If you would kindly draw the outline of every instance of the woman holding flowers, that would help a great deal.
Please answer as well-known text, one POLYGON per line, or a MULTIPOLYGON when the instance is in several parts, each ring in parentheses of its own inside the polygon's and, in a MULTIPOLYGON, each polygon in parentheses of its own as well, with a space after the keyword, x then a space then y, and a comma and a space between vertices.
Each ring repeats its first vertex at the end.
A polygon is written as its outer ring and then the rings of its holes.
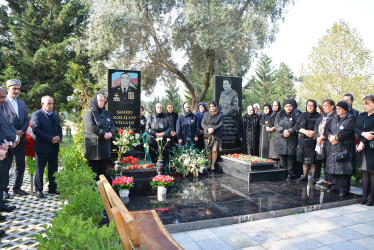
POLYGON ((208 158, 211 162, 211 170, 214 171, 215 169, 215 163, 217 159, 218 152, 222 150, 222 130, 224 123, 223 117, 223 113, 217 110, 217 103, 214 101, 210 101, 208 107, 209 105, 209 112, 204 113, 201 125, 204 130, 205 146, 209 153, 208 158))
POLYGON ((99 175, 103 174, 105 175, 109 163, 110 155, 110 150, 111 140, 110 140, 115 132, 115 125, 110 117, 108 112, 104 108, 105 103, 105 99, 103 94, 96 94, 91 100, 88 108, 83 117, 85 130, 84 141, 85 139, 85 157, 88 161, 88 165, 91 167, 93 172, 96 173, 96 180, 99 180, 99 175))
POLYGON ((162 112, 162 103, 156 103, 154 113, 147 118, 146 130, 148 134, 148 141, 150 149, 150 153, 152 162, 156 162, 158 157, 158 153, 160 150, 158 150, 159 146, 158 141, 161 145, 161 149, 162 148, 167 150, 161 150, 162 155, 162 159, 167 162, 168 151, 169 145, 167 138, 170 136, 171 128, 169 117, 162 112))

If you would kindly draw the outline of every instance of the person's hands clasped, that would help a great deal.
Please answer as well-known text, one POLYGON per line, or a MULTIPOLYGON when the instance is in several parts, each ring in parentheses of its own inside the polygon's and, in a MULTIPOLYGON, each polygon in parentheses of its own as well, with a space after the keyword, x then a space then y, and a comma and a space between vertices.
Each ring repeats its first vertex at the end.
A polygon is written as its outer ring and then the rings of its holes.
POLYGON ((161 138, 165 136, 165 133, 163 132, 161 133, 157 133, 155 134, 156 138, 161 138))
POLYGON ((104 134, 104 139, 109 140, 111 137, 112 139, 113 134, 112 136, 112 133, 108 132, 104 134))
POLYGON ((360 152, 364 149, 365 145, 363 142, 360 142, 358 146, 357 144, 357 148, 356 146, 358 152, 360 152))
POLYGON ((213 134, 214 133, 214 129, 213 128, 209 128, 208 131, 209 134, 213 134))
POLYGON ((368 140, 369 140, 369 141, 374 139, 374 132, 372 131, 368 131, 370 132, 362 132, 361 135, 362 136, 368 140))
POLYGON ((60 142, 60 137, 58 136, 56 136, 52 138, 52 144, 55 144, 60 142))
POLYGON ((288 130, 285 130, 283 133, 283 137, 290 137, 291 134, 290 133, 288 130))

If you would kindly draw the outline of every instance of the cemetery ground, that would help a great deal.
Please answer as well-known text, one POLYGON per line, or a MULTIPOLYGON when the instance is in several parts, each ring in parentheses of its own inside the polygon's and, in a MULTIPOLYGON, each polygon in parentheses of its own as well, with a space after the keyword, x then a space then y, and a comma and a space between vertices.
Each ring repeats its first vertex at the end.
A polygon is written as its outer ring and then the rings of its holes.
MULTIPOLYGON (((155 209, 166 228, 184 249, 338 249, 370 249, 374 243, 374 208, 363 205, 357 204, 362 190, 358 188, 352 187, 350 196, 340 199, 337 194, 330 194, 317 189, 309 184, 283 181, 265 181, 252 183, 248 186, 247 182, 222 173, 209 173, 196 178, 190 177, 177 179, 175 185, 169 187, 166 201, 158 202, 154 190, 148 190, 148 195, 137 195, 130 192, 130 198, 125 204, 129 210, 142 210, 155 209)), ((38 243, 33 237, 38 234, 44 231, 43 225, 49 225, 55 214, 61 207, 61 201, 58 196, 45 193, 46 199, 38 199, 34 196, 14 196, 8 204, 18 206, 12 213, 1 213, 6 216, 6 221, 0 222, 0 227, 6 231, 6 235, 1 238, 0 249, 34 249, 38 247, 38 243)), ((24 190, 30 191, 30 176, 25 173, 24 190)), ((63 146, 70 146, 69 142, 63 146)))

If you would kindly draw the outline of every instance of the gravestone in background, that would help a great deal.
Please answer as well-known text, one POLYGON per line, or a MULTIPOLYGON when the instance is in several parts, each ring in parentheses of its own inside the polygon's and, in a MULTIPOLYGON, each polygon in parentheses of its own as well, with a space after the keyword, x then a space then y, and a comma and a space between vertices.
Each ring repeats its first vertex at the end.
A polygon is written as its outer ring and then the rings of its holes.
POLYGON ((214 76, 213 85, 214 83, 213 94, 213 98, 217 103, 220 109, 224 115, 224 123, 222 143, 222 147, 223 153, 241 153, 241 143, 238 136, 238 131, 240 126, 242 106, 242 78, 238 77, 218 76, 214 76))
POLYGON ((115 124, 116 130, 123 129, 129 127, 133 129, 135 133, 140 133, 140 123, 141 83, 141 72, 139 71, 122 70, 114 69, 108 69, 108 91, 109 95, 108 100, 108 111, 115 124))

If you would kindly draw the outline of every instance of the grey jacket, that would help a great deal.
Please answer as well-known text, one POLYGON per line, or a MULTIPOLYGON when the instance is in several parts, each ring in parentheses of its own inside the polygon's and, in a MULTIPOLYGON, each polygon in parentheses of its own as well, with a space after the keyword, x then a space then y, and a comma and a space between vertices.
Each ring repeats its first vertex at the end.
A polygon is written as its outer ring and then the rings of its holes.
POLYGON ((296 155, 297 141, 297 136, 296 123, 299 113, 293 110, 288 116, 284 110, 277 113, 275 120, 275 124, 274 125, 277 133, 275 143, 275 151, 280 155, 296 155), (291 135, 288 137, 284 137, 283 132, 288 129, 291 135))
POLYGON ((85 112, 83 119, 84 121, 85 133, 84 137, 85 145, 85 158, 88 160, 104 160, 110 158, 110 150, 111 140, 104 139, 105 133, 110 132, 114 135, 115 133, 115 125, 108 113, 104 108, 101 114, 90 108, 85 112))
POLYGON ((11 142, 15 141, 17 137, 16 133, 16 129, 12 126, 8 119, 3 112, 1 108, 0 110, 0 128, 6 140, 11 142))

